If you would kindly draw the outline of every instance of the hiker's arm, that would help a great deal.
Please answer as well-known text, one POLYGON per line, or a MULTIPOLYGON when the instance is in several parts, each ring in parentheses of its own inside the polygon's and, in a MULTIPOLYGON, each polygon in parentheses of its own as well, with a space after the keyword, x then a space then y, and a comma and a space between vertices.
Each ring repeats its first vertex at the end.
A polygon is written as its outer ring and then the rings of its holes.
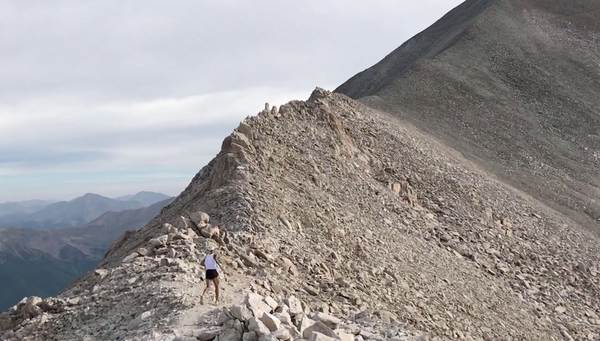
POLYGON ((225 275, 226 274, 223 268, 218 260, 218 257, 215 257, 215 261, 218 266, 222 271, 225 275))

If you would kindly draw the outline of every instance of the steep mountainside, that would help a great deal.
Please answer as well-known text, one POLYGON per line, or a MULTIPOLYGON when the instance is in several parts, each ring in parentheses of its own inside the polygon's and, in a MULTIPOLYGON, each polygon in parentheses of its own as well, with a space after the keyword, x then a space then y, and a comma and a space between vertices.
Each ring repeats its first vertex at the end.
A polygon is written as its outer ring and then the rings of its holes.
POLYGON ((468 0, 425 31, 408 41, 377 64, 353 77, 336 90, 373 107, 393 113, 443 141, 500 178, 598 232, 600 217, 600 110, 600 2, 593 0, 557 1, 527 0, 468 0))
POLYGON ((340 339, 339 329, 348 333, 344 340, 395 338, 399 340, 424 340, 412 337, 422 332, 433 340, 598 340, 600 320, 599 244, 596 236, 575 227, 556 212, 500 182, 453 151, 386 113, 374 111, 340 94, 317 90, 307 102, 295 101, 245 120, 224 142, 220 154, 196 175, 186 190, 140 231, 123 235, 111 248, 97 270, 81 278, 56 299, 40 300, 31 297, 0 316, 5 340, 29 339, 210 340, 240 340, 247 327, 256 330, 244 335, 248 339, 273 332, 287 339, 278 324, 285 324, 294 339, 315 339, 314 329, 340 339), (224 306, 199 305, 202 288, 199 260, 212 245, 219 245, 226 273, 222 295, 225 307, 243 301, 244 290, 275 297, 273 307, 257 299, 247 300, 248 305, 265 307, 249 311, 239 307, 219 313, 224 306), (278 303, 291 294, 305 303, 300 306, 291 298, 278 303), (268 329, 252 319, 253 315, 274 329, 268 329), (262 313, 277 309, 277 316, 262 313), (313 324, 315 320, 325 321, 326 325, 313 324), (241 326, 236 320, 252 321, 241 326))
POLYGON ((128 200, 126 201, 115 200, 95 194, 89 193, 81 197, 68 201, 57 202, 31 214, 12 214, 0 218, 0 227, 27 227, 41 229, 60 227, 79 226, 87 223, 109 211, 118 212, 130 209, 138 209, 147 206, 140 202, 128 200))
POLYGON ((32 295, 44 297, 55 295, 66 289, 71 281, 91 270, 99 263, 105 253, 116 239, 126 231, 133 231, 140 228, 161 211, 171 200, 170 199, 145 208, 115 212, 108 212, 84 226, 39 230, 27 228, 0 228, 0 302, 0 310, 4 310, 17 302, 23 297, 32 295))

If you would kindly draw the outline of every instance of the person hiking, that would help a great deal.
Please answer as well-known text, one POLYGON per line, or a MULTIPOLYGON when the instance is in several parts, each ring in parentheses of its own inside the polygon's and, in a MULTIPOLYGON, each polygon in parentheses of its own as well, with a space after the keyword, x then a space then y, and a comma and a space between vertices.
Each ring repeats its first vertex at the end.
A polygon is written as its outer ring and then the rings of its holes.
POLYGON ((211 247, 210 252, 204 259, 201 263, 206 269, 206 276, 205 274, 206 282, 206 287, 201 296, 200 303, 203 304, 204 302, 204 296, 210 288, 212 283, 214 283, 215 289, 215 304, 219 304, 219 281, 217 267, 222 268, 219 262, 218 263, 218 258, 215 254, 215 247, 211 247))

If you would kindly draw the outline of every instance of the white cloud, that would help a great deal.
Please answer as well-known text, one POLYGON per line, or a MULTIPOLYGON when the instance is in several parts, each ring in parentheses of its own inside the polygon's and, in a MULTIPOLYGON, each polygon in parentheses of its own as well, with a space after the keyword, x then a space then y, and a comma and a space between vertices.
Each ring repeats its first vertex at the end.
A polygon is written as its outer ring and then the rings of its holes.
MULTIPOLYGON (((324 1, 240 0, 184 0, 173 2, 155 0, 107 1, 66 0, 61 2, 0 0, 0 176, 10 176, 11 182, 0 180, 0 201, 32 198, 43 193, 59 199, 108 188, 122 189, 124 194, 140 184, 126 187, 127 172, 146 171, 159 179, 159 172, 198 170, 217 152, 224 137, 246 116, 256 114, 266 102, 281 104, 292 99, 306 99, 316 85, 332 89, 356 73, 372 65, 413 35, 429 25, 461 1, 423 0, 324 1), (60 184, 71 174, 77 174, 77 180, 64 188, 50 181, 57 174, 64 174, 60 184), (121 173, 98 181, 100 171, 121 173), (110 180, 120 184, 116 187, 110 187, 110 180)), ((157 182, 151 183, 157 187, 174 186, 170 192, 177 192, 183 182, 157 182)))

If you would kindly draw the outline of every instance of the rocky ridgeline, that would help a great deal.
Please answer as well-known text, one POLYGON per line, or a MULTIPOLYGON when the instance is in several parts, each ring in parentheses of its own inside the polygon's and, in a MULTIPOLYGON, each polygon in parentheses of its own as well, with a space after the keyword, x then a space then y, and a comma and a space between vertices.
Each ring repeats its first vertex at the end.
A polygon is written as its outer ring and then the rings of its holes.
POLYGON ((55 299, 28 298, 0 317, 5 340, 172 340, 176 338, 250 338, 303 339, 307 338, 404 339, 423 333, 428 340, 600 340, 600 248, 595 237, 555 212, 495 180, 450 149, 385 113, 375 112, 346 97, 317 89, 308 101, 294 101, 247 118, 223 143, 221 153, 196 175, 186 190, 140 231, 123 235, 109 250, 99 269, 74 282, 71 288, 55 299), (227 272, 222 293, 230 313, 198 304, 203 287, 200 260, 209 246, 218 246, 227 272), (257 311, 246 299, 245 309, 240 307, 248 291, 264 297, 257 311), (330 328, 314 330, 321 334, 303 333, 314 320, 330 328), (335 327, 319 320, 321 316, 337 316, 342 322, 335 327), (301 301, 302 314, 292 315, 292 296, 301 301), (281 321, 275 331, 267 326, 270 315, 281 321))
MULTIPOLYGON (((73 287, 56 298, 42 299, 38 297, 25 298, 7 312, 0 315, 0 340, 47 340, 116 339, 126 339, 140 334, 145 335, 148 330, 139 331, 140 325, 147 324, 151 321, 159 326, 167 325, 173 311, 186 305, 184 291, 178 291, 178 286, 167 286, 165 282, 183 282, 200 286, 203 271, 199 265, 200 251, 224 242, 218 236, 218 228, 208 225, 208 215, 198 213, 205 233, 210 239, 199 236, 191 229, 187 227, 180 229, 169 224, 164 224, 165 234, 148 242, 146 247, 140 248, 123 259, 120 265, 110 269, 96 269, 92 274, 86 286, 81 285, 73 287)), ((190 221, 182 216, 181 221, 190 221)))
MULTIPOLYGON (((401 326, 373 322, 364 314, 355 316, 355 323, 345 324, 339 319, 321 312, 312 313, 309 305, 292 296, 279 303, 269 296, 263 297, 256 293, 250 293, 245 296, 245 302, 224 310, 214 309, 196 316, 201 322, 191 328, 176 328, 176 320, 186 310, 198 305, 200 291, 204 288, 202 284, 203 271, 199 265, 203 250, 220 246, 221 261, 229 268, 244 272, 253 273, 265 266, 264 261, 275 262, 273 257, 255 247, 244 248, 239 241, 230 241, 227 233, 210 224, 207 213, 197 212, 188 217, 180 216, 173 225, 166 222, 163 227, 164 234, 148 241, 146 246, 138 249, 124 258, 119 266, 109 269, 96 269, 91 280, 84 285, 76 286, 56 298, 43 299, 36 297, 26 298, 0 316, 0 340, 196 340, 209 341, 214 339, 237 341, 278 340, 287 341, 303 339, 322 340, 362 341, 366 339, 382 340, 383 336, 378 333, 385 329, 386 336, 394 336, 396 340, 408 340, 408 336, 401 326), (185 292, 190 286, 197 289, 194 293, 185 292)), ((291 275, 297 273, 292 262, 284 257, 277 263, 291 275)), ((261 280, 248 285, 253 291, 266 292, 264 285, 257 285, 261 280)), ((292 291, 286 287, 269 291, 279 293, 292 291)))

